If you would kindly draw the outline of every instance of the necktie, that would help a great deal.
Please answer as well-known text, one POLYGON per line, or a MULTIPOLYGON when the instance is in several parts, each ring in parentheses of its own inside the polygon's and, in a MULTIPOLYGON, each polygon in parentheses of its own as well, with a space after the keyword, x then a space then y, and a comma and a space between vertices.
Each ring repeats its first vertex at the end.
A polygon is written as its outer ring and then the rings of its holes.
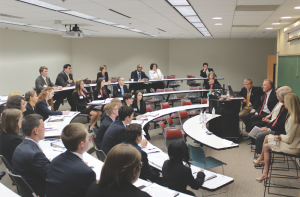
POLYGON ((245 108, 245 109, 249 109, 250 93, 248 90, 247 95, 247 102, 245 108))
POLYGON ((138 80, 140 80, 141 79, 140 72, 138 72, 138 80))
POLYGON ((272 127, 276 125, 275 124, 277 123, 277 121, 285 107, 283 106, 281 111, 274 122, 273 121, 272 127))
POLYGON ((70 80, 69 75, 67 75, 68 77, 69 82, 70 80))
POLYGON ((45 82, 48 87, 48 85, 45 77, 45 82))
POLYGON ((267 96, 267 94, 265 94, 265 96, 263 104, 259 113, 260 116, 261 114, 261 113, 264 107, 267 96))
POLYGON ((121 93, 123 96, 124 93, 123 86, 121 89, 121 93))

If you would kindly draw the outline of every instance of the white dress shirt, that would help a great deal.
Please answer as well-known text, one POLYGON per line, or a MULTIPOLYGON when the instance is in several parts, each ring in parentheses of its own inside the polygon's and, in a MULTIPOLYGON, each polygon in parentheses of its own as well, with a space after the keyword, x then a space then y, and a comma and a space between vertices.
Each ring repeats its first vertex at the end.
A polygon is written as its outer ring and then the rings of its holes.
POLYGON ((164 76, 160 70, 161 69, 157 69, 157 70, 154 75, 154 70, 150 70, 149 73, 149 79, 152 80, 155 78, 159 78, 164 79, 164 76))
POLYGON ((269 114, 270 112, 270 110, 269 110, 267 105, 270 94, 272 90, 272 89, 266 93, 267 95, 265 103, 263 107, 263 110, 264 112, 269 114))

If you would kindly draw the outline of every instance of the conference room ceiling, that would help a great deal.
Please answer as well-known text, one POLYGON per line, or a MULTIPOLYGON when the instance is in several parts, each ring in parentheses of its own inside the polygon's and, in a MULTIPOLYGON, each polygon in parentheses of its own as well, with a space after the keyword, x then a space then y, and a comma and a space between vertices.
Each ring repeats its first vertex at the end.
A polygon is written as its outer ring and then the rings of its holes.
MULTIPOLYGON (((157 37, 152 37, 147 35, 84 19, 57 11, 52 10, 40 7, 15 0, 0 0, 0 20, 22 23, 39 26, 64 30, 65 28, 64 24, 78 24, 81 30, 86 34, 85 37, 106 37, 129 38, 173 39, 197 39, 240 38, 244 39, 263 38, 277 38, 277 30, 287 26, 300 19, 300 9, 293 8, 300 5, 300 0, 188 0, 188 1, 212 36, 204 36, 187 20, 166 0, 42 0, 44 2, 65 8, 69 10, 78 12, 145 32, 157 37), (280 17, 290 16, 292 18, 284 19, 280 17), (222 19, 217 20, 213 17, 222 17, 222 19), (221 22, 221 25, 214 25, 221 22), (271 23, 281 23, 276 25, 271 23)), ((0 23, 0 28, 8 28, 8 29, 51 34, 61 34, 63 32, 23 26, 0 23)))

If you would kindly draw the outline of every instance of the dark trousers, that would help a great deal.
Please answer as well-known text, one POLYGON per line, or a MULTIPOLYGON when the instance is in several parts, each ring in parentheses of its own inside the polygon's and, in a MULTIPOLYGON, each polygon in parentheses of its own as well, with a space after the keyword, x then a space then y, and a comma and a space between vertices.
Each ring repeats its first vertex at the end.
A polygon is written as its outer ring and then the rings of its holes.
POLYGON ((265 137, 266 136, 270 134, 273 134, 274 136, 275 132, 276 131, 264 131, 266 132, 261 132, 256 135, 255 143, 256 147, 256 148, 255 152, 259 154, 261 154, 262 150, 262 148, 265 137))
POLYGON ((150 86, 148 84, 138 83, 136 84, 130 84, 129 89, 130 93, 133 89, 134 91, 134 95, 137 90, 141 90, 146 89, 147 93, 150 93, 150 86))
POLYGON ((75 90, 66 90, 68 91, 64 91, 58 92, 56 93, 53 98, 56 96, 56 101, 54 105, 54 109, 55 111, 58 110, 58 109, 60 105, 63 101, 63 99, 67 98, 68 102, 71 107, 71 111, 76 111, 76 108, 73 101, 72 94, 72 92, 75 90))
POLYGON ((159 82, 152 82, 151 86, 150 84, 149 84, 151 88, 152 88, 156 91, 158 89, 164 89, 165 88, 164 84, 165 83, 161 81, 159 82))
POLYGON ((247 132, 249 133, 253 128, 254 126, 250 123, 257 121, 261 121, 263 117, 264 117, 268 115, 268 113, 262 112, 261 115, 255 115, 255 113, 248 113, 245 115, 245 119, 246 131, 247 132))
MULTIPOLYGON (((259 121, 255 121, 251 123, 251 127, 252 129, 250 131, 256 126, 259 127, 263 127, 267 126, 268 123, 261 120, 257 120, 259 121)), ((251 139, 252 144, 255 144, 256 143, 256 139, 252 138, 251 139)))

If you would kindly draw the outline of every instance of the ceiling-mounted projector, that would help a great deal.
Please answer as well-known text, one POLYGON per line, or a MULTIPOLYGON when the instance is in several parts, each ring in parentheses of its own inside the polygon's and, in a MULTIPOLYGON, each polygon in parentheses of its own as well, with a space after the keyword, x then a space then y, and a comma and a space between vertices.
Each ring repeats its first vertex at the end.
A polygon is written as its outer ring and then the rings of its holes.
MULTIPOLYGON (((71 38, 84 38, 84 34, 79 28, 76 23, 75 25, 71 30, 71 24, 70 26, 70 30, 62 33, 62 37, 71 38)), ((66 24, 65 27, 67 26, 66 24)))

